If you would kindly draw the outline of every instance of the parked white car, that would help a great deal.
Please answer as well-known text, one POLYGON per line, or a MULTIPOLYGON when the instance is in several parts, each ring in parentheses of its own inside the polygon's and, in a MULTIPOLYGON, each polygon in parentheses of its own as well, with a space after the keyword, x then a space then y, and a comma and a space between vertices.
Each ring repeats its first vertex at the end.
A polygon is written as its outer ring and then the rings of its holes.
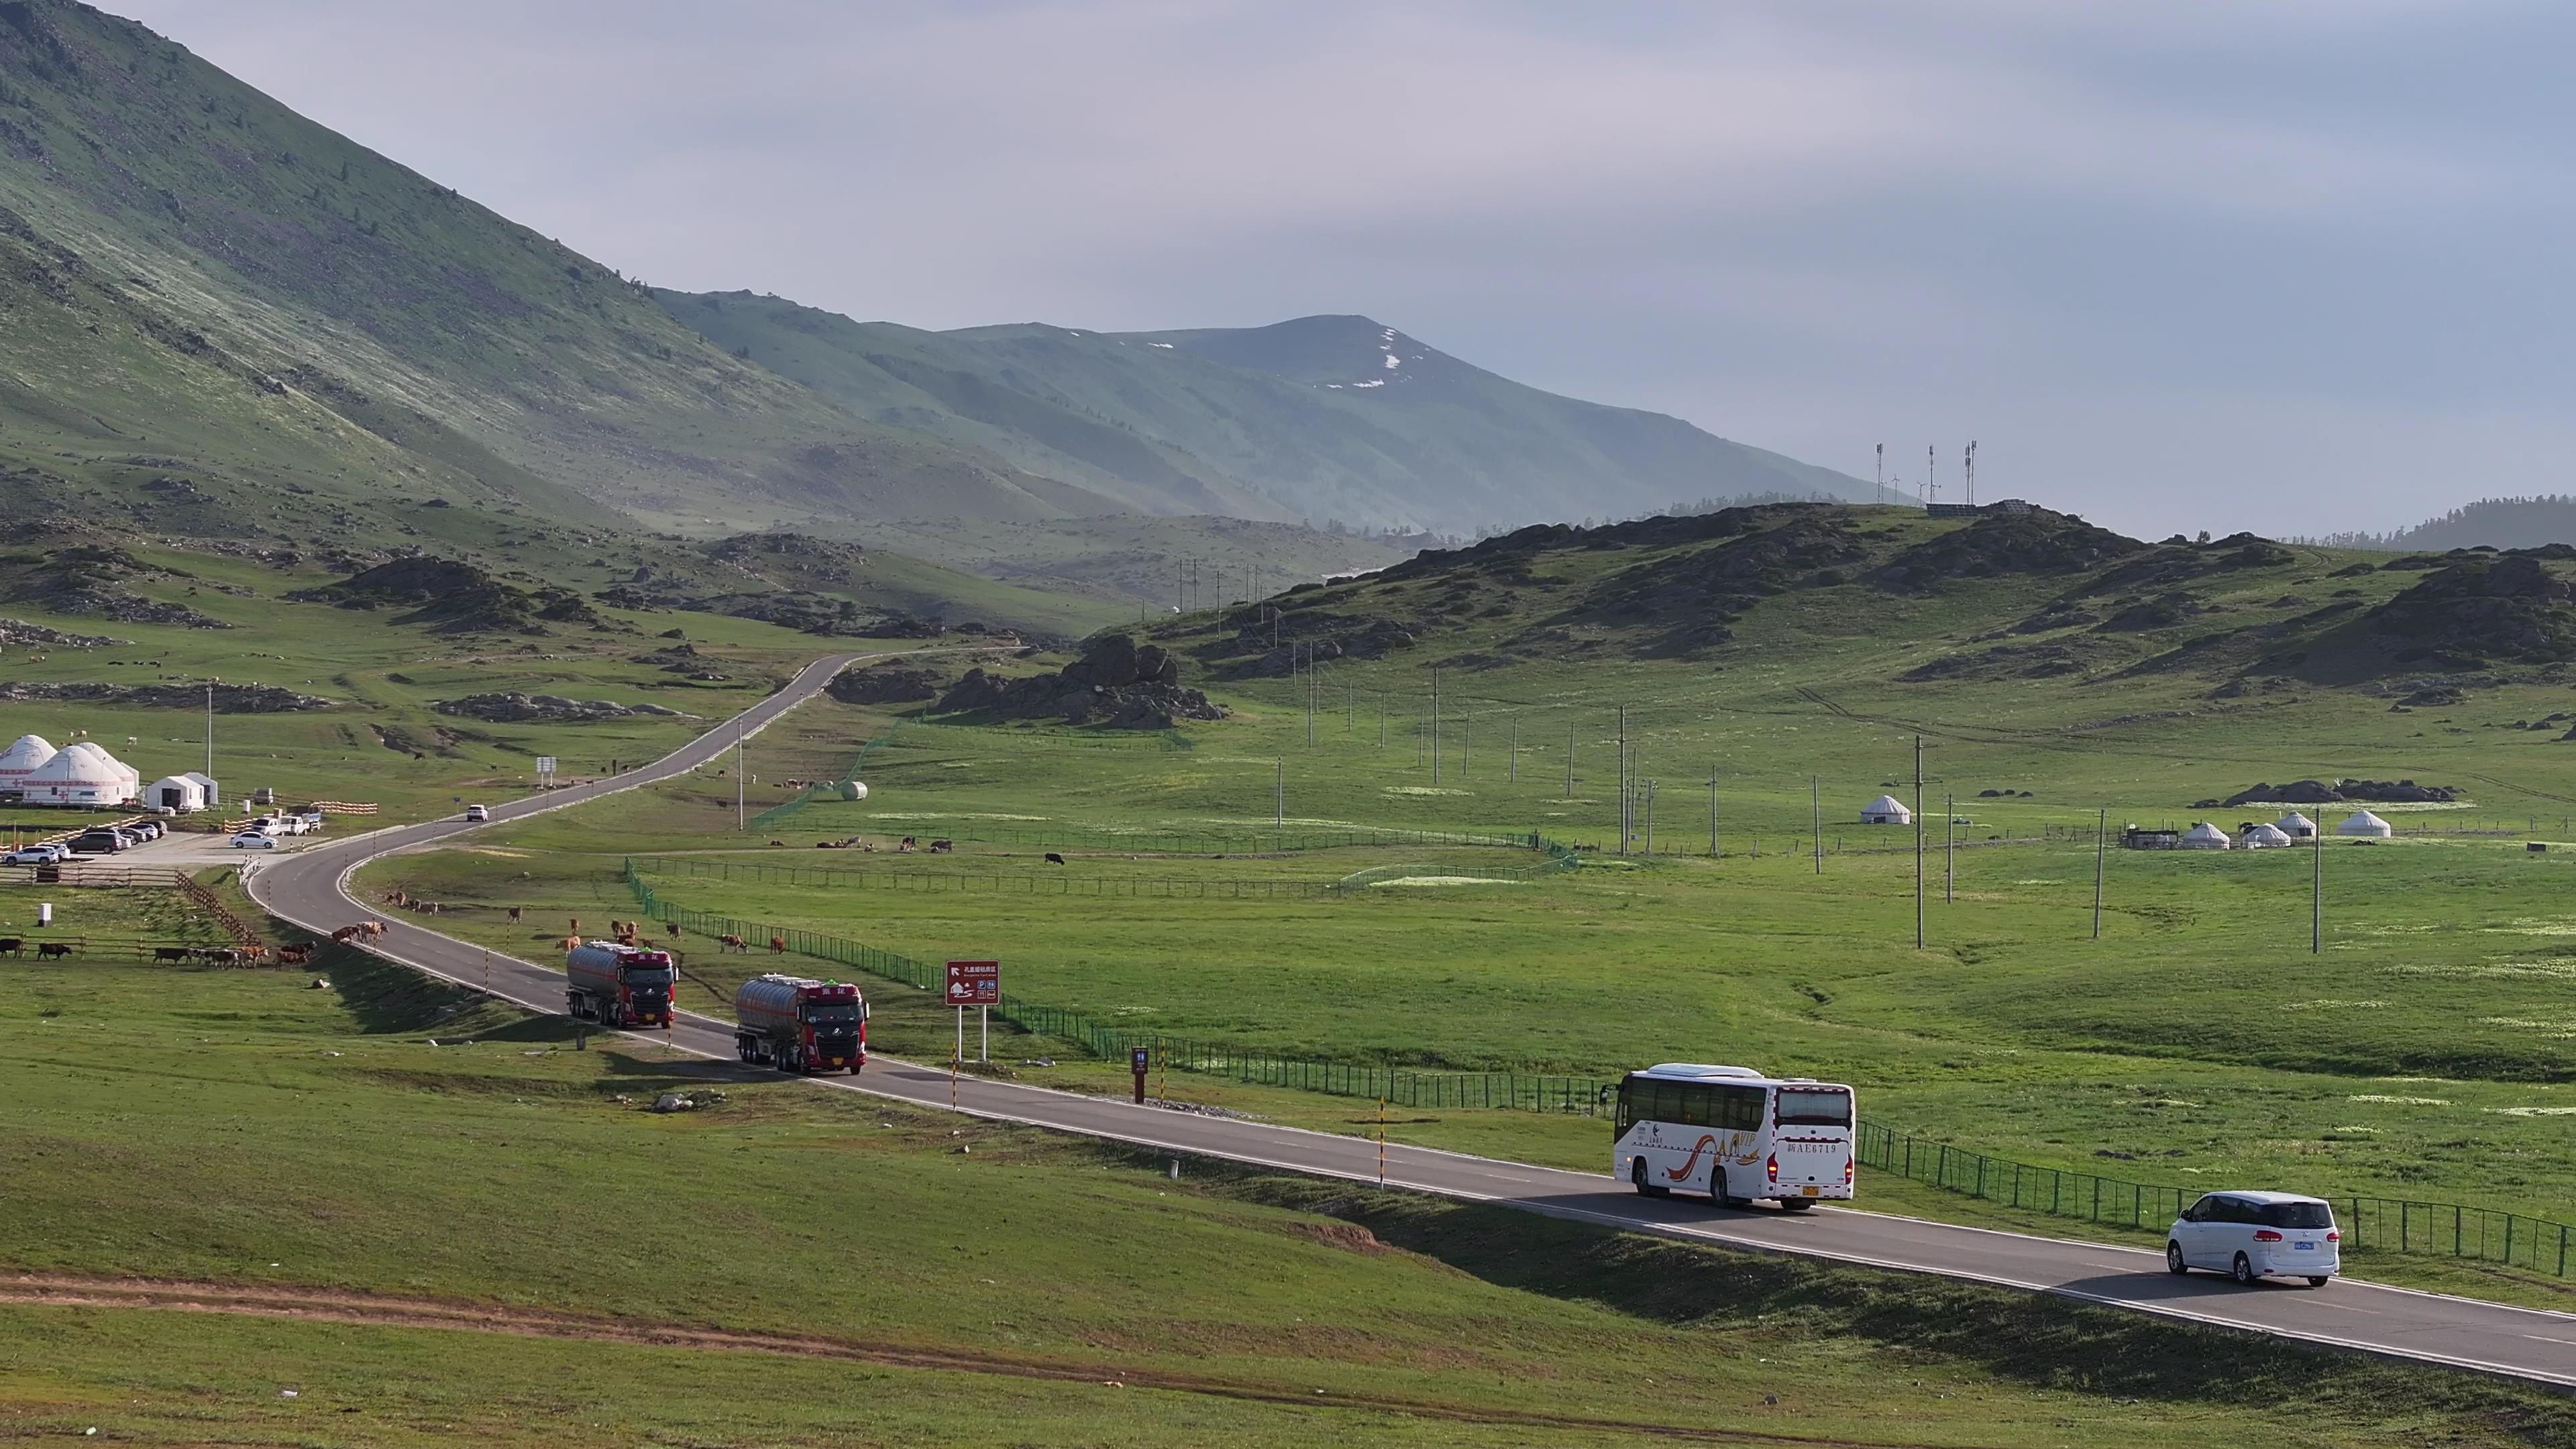
POLYGON ((480 823, 487 822, 491 819, 488 807, 478 804, 467 806, 465 814, 465 820, 470 823, 480 823))
POLYGON ((11 865, 40 865, 56 863, 66 858, 70 852, 62 845, 44 844, 15 850, 0 859, 11 865))
POLYGON ((233 849, 272 850, 279 848, 279 842, 275 836, 256 830, 247 830, 233 836, 230 843, 233 849))
POLYGON ((2207 1194, 2187 1208, 2168 1231, 2167 1266, 2177 1276, 2196 1268, 2228 1273, 2239 1284, 2251 1284, 2263 1276, 2304 1277, 2312 1287, 2323 1287, 2339 1270, 2340 1236, 2329 1201, 2315 1197, 2268 1191, 2231 1191, 2207 1194))

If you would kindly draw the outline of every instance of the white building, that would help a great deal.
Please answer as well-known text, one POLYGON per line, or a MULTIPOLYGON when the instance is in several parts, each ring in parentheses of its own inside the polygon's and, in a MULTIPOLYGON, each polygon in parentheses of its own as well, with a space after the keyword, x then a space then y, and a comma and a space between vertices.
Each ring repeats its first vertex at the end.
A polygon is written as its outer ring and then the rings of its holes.
POLYGON ((98 808, 113 808, 135 800, 139 790, 139 773, 90 741, 79 741, 56 753, 23 777, 19 786, 26 804, 98 808))
POLYGON ((2318 833, 2315 823, 2298 811, 2293 810, 2284 814, 2277 823, 2277 829, 2292 839, 2315 839, 2318 833))
POLYGON ((2235 841, 2235 848, 2246 849, 2275 848, 2292 845, 2292 837, 2276 825, 2256 823, 2240 832, 2235 841))
POLYGON ((193 782, 202 788, 205 805, 209 808, 219 806, 222 802, 221 792, 217 781, 209 775, 202 772, 185 772, 179 777, 193 782))
POLYGON ((1891 795, 1883 794, 1864 807, 1860 813, 1861 823, 1877 825, 1903 825, 1912 823, 1913 815, 1910 809, 1891 795))
POLYGON ((190 813, 207 808, 205 788, 188 776, 170 776, 156 781, 143 792, 142 803, 149 807, 170 809, 183 813, 190 813))
POLYGON ((2390 838, 2394 831, 2386 820, 2365 809, 2340 822, 2336 828, 2338 836, 2373 838, 2390 838))
POLYGON ((0 796, 20 797, 27 777, 51 759, 57 752, 49 742, 33 733, 20 737, 0 753, 0 796))
POLYGON ((2233 843, 2227 833, 2208 822, 2198 822, 2179 841, 2179 848, 2189 850, 2226 850, 2232 848, 2233 843))

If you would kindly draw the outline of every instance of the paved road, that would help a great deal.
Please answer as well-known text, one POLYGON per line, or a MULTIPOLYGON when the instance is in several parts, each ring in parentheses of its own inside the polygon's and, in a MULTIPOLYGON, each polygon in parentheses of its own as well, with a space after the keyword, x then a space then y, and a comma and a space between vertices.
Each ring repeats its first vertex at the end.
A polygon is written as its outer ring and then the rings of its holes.
MULTIPOLYGON (((1611 1178, 1392 1144, 1385 1153, 1386 1184, 1638 1231, 2005 1285, 2179 1318, 2576 1387, 2576 1317, 2343 1280, 2322 1291, 2278 1283, 2243 1289, 2208 1274, 2171 1278, 2158 1253, 1848 1210, 1791 1215, 1767 1210, 1726 1211, 1688 1200, 1642 1198, 1611 1178)), ((955 1106, 967 1113, 1162 1149, 1361 1181, 1379 1180, 1379 1149, 1368 1140, 1195 1115, 1036 1088, 948 1076, 939 1070, 877 1056, 861 1078, 817 1078, 817 1085, 870 1092, 935 1107, 955 1106)), ((356 866, 385 852, 432 843, 474 828, 448 819, 332 842, 257 864, 251 892, 272 912, 318 933, 378 913, 345 894, 342 881, 356 866)), ((687 772, 730 749, 738 725, 753 732, 811 695, 857 655, 819 661, 765 703, 651 766, 606 781, 493 808, 495 820, 508 821, 687 772)), ((485 950, 405 921, 389 921, 381 952, 433 974, 480 987, 487 971, 485 950)), ((493 955, 487 970, 494 993, 536 1011, 562 1009, 562 976, 553 968, 493 955)), ((716 1059, 734 1060, 730 1023, 684 1013, 672 1032, 642 1034, 716 1059)))

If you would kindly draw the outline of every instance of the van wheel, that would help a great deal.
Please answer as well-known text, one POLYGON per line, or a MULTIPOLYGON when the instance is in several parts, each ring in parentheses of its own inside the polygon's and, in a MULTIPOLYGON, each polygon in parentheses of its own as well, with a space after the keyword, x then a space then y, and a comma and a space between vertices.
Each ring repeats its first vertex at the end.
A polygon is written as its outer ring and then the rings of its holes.
POLYGON ((2240 1252, 2234 1257, 2231 1269, 2231 1278, 2240 1285, 2252 1285, 2256 1280, 2256 1276, 2251 1268, 2250 1261, 2246 1254, 2240 1252))
POLYGON ((2188 1272, 2188 1266, 2177 1241, 2169 1241, 2165 1251, 2166 1265, 2169 1273, 2176 1276, 2185 1276, 2188 1272))
POLYGON ((2311 1288, 2323 1288, 2329 1281, 2329 1276, 2309 1276, 2307 1282, 2311 1288))
POLYGON ((1659 1197, 1668 1195, 1669 1188, 1650 1183, 1648 1165, 1645 1158, 1641 1155, 1632 1160, 1631 1183, 1642 1196, 1659 1197))

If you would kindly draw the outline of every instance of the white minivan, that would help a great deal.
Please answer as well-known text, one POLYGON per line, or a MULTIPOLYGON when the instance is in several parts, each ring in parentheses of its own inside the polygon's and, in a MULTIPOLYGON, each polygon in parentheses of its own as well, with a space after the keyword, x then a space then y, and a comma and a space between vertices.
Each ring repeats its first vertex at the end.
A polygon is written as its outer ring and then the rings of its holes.
POLYGON ((2231 1191, 2207 1194, 2187 1208, 2170 1228, 2166 1253, 2168 1270, 2177 1276, 2197 1268, 2228 1273, 2239 1284, 2250 1284, 2262 1276, 2304 1277, 2312 1287, 2323 1287, 2339 1270, 2340 1236, 2329 1201, 2315 1197, 2268 1191, 2231 1191))

